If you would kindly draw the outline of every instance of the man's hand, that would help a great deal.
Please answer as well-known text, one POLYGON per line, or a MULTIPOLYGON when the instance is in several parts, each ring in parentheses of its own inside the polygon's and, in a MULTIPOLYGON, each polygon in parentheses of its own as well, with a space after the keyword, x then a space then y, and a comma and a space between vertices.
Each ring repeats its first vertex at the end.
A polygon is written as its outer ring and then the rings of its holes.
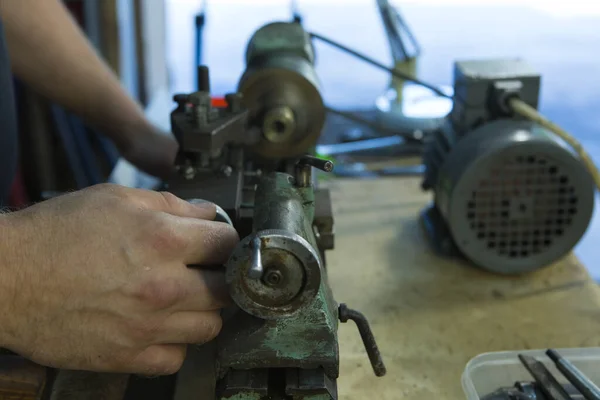
POLYGON ((100 185, 44 202, 22 211, 0 216, 0 345, 42 364, 60 368, 135 373, 150 375, 172 374, 179 369, 185 357, 185 344, 207 342, 217 335, 221 326, 219 311, 228 300, 223 271, 200 267, 220 265, 225 262, 238 240, 237 232, 228 225, 211 221, 215 216, 214 204, 192 205, 170 194, 132 189, 111 185, 100 185))

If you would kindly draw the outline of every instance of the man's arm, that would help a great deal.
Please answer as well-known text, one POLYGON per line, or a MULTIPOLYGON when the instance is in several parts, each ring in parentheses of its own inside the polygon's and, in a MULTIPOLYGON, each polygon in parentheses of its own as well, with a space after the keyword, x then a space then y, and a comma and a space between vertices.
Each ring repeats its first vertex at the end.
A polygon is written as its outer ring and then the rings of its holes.
POLYGON ((60 0, 0 0, 0 17, 3 21, 13 70, 16 75, 38 92, 68 109, 80 115, 91 125, 97 128, 112 139, 127 159, 148 172, 156 174, 172 164, 177 146, 172 138, 162 136, 146 118, 140 106, 127 94, 114 74, 98 55, 60 0))

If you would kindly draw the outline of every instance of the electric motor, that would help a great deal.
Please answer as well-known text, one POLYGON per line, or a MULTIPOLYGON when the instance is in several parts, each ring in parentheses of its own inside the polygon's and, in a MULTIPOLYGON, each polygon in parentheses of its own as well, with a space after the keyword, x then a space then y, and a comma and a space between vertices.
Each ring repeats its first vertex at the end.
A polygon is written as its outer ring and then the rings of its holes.
POLYGON ((507 93, 502 88, 517 90, 530 105, 537 105, 539 81, 523 62, 518 60, 457 63, 455 89, 458 85, 453 113, 428 145, 425 154, 426 174, 423 186, 434 190, 434 207, 455 248, 464 256, 476 264, 488 270, 505 274, 524 273, 549 265, 569 252, 585 233, 593 212, 594 197, 594 182, 576 154, 554 134, 533 122, 506 115, 494 105, 494 97, 507 93), (472 95, 465 99, 460 97, 460 85, 468 92, 472 95), (468 115, 468 122, 456 114, 468 115), (482 94, 477 103, 477 94, 482 94))

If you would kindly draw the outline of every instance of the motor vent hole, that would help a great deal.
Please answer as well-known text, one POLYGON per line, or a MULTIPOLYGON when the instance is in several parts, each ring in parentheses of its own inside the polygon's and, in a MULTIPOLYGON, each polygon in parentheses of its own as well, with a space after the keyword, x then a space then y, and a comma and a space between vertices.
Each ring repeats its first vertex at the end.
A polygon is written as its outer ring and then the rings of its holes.
POLYGON ((572 219, 577 213, 578 198, 575 187, 571 184, 575 179, 560 169, 556 163, 545 157, 537 155, 519 155, 507 161, 503 160, 489 169, 486 175, 479 180, 466 205, 466 216, 477 240, 482 241, 488 250, 508 259, 525 258, 536 255, 550 248, 555 240, 559 240, 572 223, 572 219))

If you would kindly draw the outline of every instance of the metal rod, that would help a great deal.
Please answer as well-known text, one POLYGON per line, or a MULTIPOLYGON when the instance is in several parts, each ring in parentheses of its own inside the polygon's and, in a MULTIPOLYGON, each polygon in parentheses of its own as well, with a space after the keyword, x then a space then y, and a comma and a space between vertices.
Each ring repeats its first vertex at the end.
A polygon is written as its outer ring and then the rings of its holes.
POLYGON ((535 380, 544 394, 548 397, 548 400, 573 400, 562 386, 541 362, 530 356, 519 354, 519 359, 535 380))
POLYGON ((556 350, 548 349, 546 353, 549 358, 554 362, 558 370, 568 379, 571 384, 573 384, 586 400, 600 400, 600 389, 592 382, 578 369, 570 362, 562 357, 556 350))
POLYGON ((334 163, 328 160, 313 156, 307 154, 307 155, 302 156, 298 162, 298 165, 306 166, 310 166, 321 170, 327 172, 331 172, 334 168, 334 163))
POLYGON ((210 92, 210 86, 209 71, 208 67, 203 65, 199 65, 197 68, 197 73, 198 91, 211 93, 210 92))
MULTIPOLYGON (((206 0, 202 2, 201 9, 200 13, 196 15, 195 20, 195 33, 196 35, 194 67, 195 68, 202 64, 203 52, 202 54, 203 46, 203 38, 204 28, 206 21, 206 10, 207 2, 206 0)), ((198 87, 200 83, 197 79, 196 86, 198 87)))
POLYGON ((383 361, 375 339, 368 322, 362 313, 348 308, 345 304, 340 304, 339 309, 339 318, 342 323, 345 323, 349 320, 354 321, 358 329, 372 366, 374 372, 377 377, 383 377, 386 373, 386 368, 383 361))

